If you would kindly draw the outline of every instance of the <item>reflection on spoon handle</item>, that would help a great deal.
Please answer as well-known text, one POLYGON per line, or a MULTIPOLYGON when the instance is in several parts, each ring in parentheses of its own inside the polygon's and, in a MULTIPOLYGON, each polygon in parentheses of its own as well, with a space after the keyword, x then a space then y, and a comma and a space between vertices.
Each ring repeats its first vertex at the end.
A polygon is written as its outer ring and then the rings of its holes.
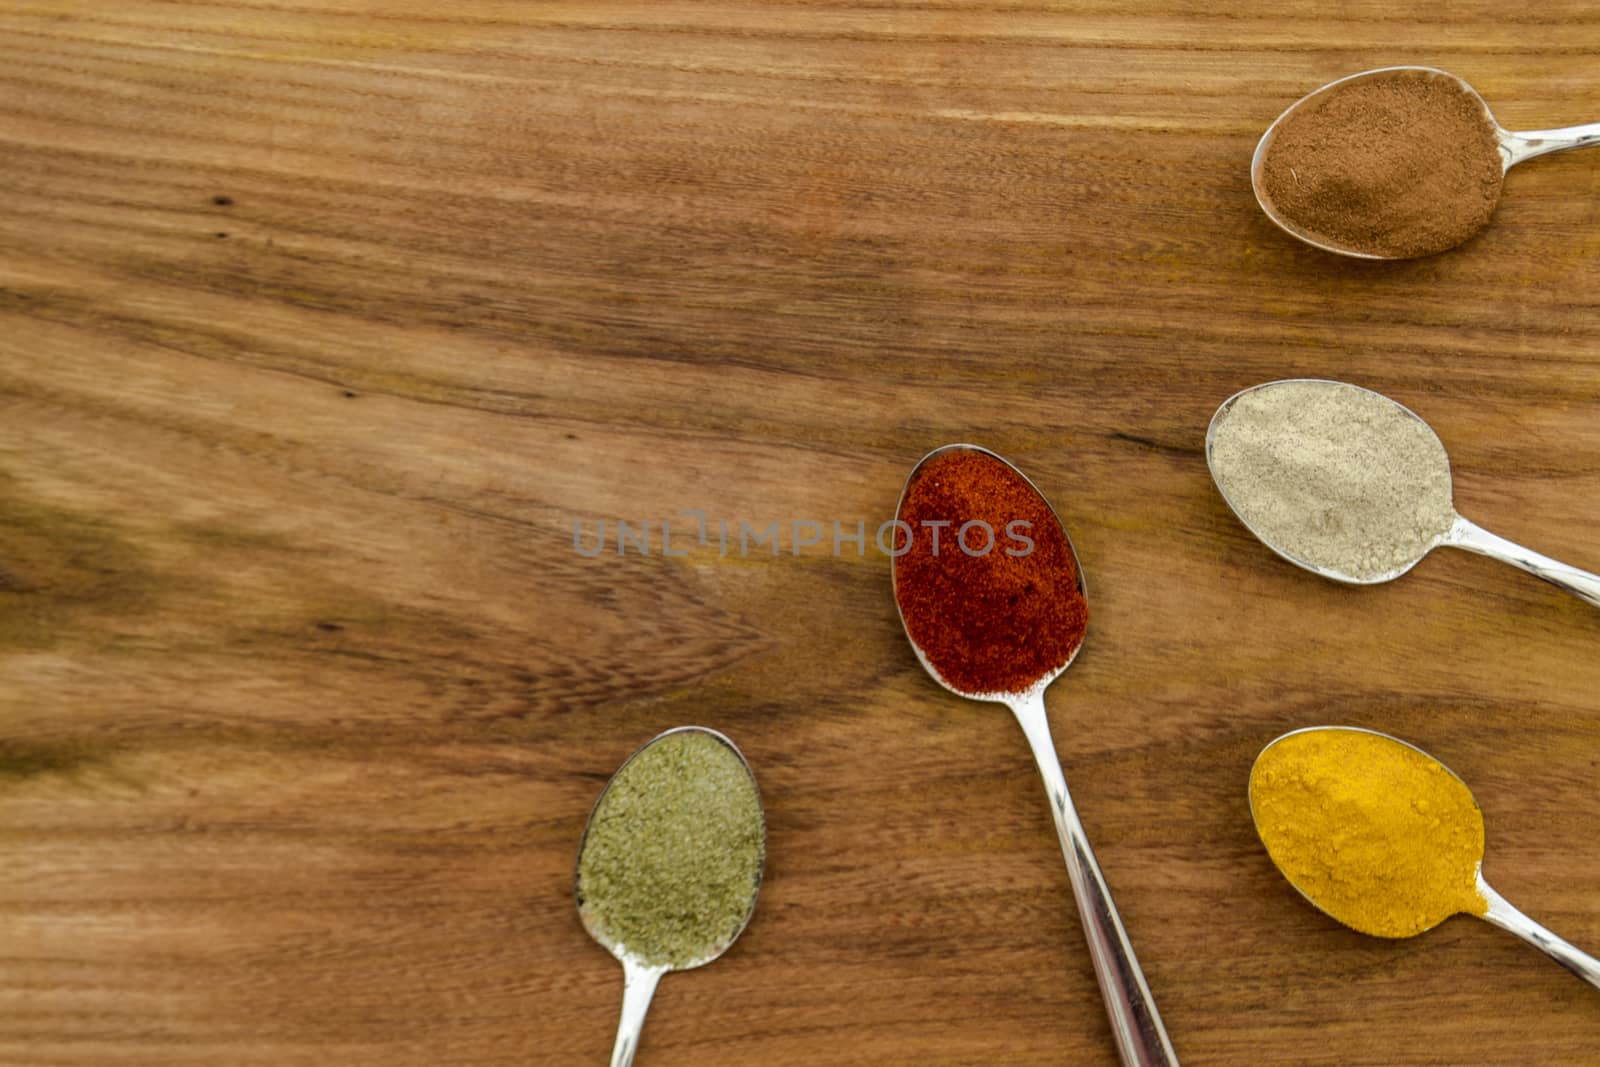
POLYGON ((1050 733, 1040 687, 1010 705, 1026 736, 1045 784, 1077 905, 1121 1060, 1130 1067, 1176 1067, 1178 1061, 1082 825, 1073 806, 1050 733))
POLYGON ((1541 155, 1600 144, 1600 123, 1554 129, 1516 132, 1502 131, 1500 140, 1506 168, 1541 155))
POLYGON ((1488 905, 1484 919, 1515 934, 1544 952, 1574 974, 1596 988, 1600 988, 1600 961, 1578 949, 1528 917, 1509 903, 1484 881, 1480 873, 1477 886, 1488 905))
POLYGON ((1459 516, 1442 543, 1476 552, 1506 562, 1572 593, 1596 607, 1600 607, 1600 576, 1557 561, 1494 534, 1459 516))
POLYGON ((623 958, 625 982, 624 997, 610 1067, 629 1067, 633 1061, 644 1020, 659 978, 666 972, 666 967, 655 967, 623 958))

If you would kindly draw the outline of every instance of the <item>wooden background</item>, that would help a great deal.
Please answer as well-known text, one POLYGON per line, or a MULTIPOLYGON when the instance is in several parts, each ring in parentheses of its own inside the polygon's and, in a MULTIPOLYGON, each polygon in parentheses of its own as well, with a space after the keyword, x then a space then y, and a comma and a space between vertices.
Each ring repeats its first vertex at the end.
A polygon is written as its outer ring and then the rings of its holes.
POLYGON ((706 2, 0 0, 0 1061, 8 1065, 603 1064, 620 1000, 620 968, 580 930, 570 891, 575 845, 603 780, 644 739, 687 721, 725 729, 753 761, 768 805, 771 860, 757 918, 723 961, 661 983, 639 1065, 1111 1064, 1114 1056, 1045 804, 1022 737, 1003 710, 950 697, 922 674, 898 627, 882 555, 733 556, 575 553, 573 520, 659 522, 692 507, 729 521, 883 522, 922 452, 964 438, 1008 454, 1052 496, 1077 542, 1091 591, 1089 642, 1049 697, 1058 751, 1185 1064, 1571 1064, 1600 1062, 1600 996, 1508 935, 1466 918, 1398 944, 1349 933, 1302 904, 1268 863, 1248 822, 1244 781, 1254 753, 1283 730, 1324 722, 1378 726, 1423 746, 1463 774, 1487 811, 1491 884, 1576 944, 1600 951, 1600 824, 1596 815, 1600 612, 1490 560, 1443 552, 1387 588, 1343 589, 1280 563, 1231 519, 1207 478, 1200 442, 1213 407, 1239 387, 1291 374, 1342 377, 1393 395, 1433 422, 1454 459, 1460 510, 1491 529, 1579 565, 1600 566, 1600 152, 1553 157, 1516 170, 1492 229, 1457 252, 1421 262, 1363 266, 1299 248, 1268 225, 1250 197, 1246 165, 1258 134, 1287 103, 1331 77, 1397 61, 1435 64, 1467 76, 1513 129, 1600 119, 1600 17, 1591 3, 1273 4, 706 2))

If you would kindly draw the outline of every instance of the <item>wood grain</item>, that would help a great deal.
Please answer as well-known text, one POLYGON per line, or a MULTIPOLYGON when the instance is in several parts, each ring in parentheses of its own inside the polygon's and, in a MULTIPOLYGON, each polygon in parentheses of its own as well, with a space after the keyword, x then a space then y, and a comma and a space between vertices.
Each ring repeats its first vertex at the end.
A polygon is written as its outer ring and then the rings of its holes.
POLYGON ((1467 76, 1513 129, 1600 119, 1600 18, 1591 5, 1019 2, 249 2, 0 0, 0 1064, 601 1064, 620 1003, 620 970, 578 926, 570 890, 576 840, 604 778, 644 739, 685 721, 725 729, 754 763, 769 811, 770 861, 758 916, 727 958, 661 983, 638 1063, 804 1065, 1111 1064, 1114 1056, 1046 810, 1022 737, 1002 712, 949 697, 922 675, 897 625, 883 556, 831 552, 581 556, 571 525, 672 520, 691 507, 728 522, 883 522, 915 458, 947 440, 975 440, 1009 455, 1054 498, 1083 556, 1093 613, 1085 652, 1049 695, 1057 748, 1185 1064, 1570 1064, 1600 1062, 1600 996, 1505 934, 1464 918, 1403 944, 1368 940, 1320 918, 1289 891, 1253 838, 1243 792, 1250 759, 1278 732, 1325 721, 1379 727, 1426 747, 1471 783, 1489 819, 1488 879, 1511 900, 1579 945, 1600 950, 1596 816, 1600 612, 1486 559, 1445 553, 1386 588, 1342 589, 1281 564, 1231 519, 1207 478, 1200 441, 1215 404, 1245 384, 1297 374, 1345 378, 1400 398, 1433 422, 1453 457, 1461 512, 1555 557, 1600 568, 1600 166, 1583 152, 1519 167, 1491 229, 1455 254, 1388 266, 1336 261, 1289 242, 1254 207, 1245 170, 1256 136, 1289 101, 1328 79, 1370 66, 1419 61, 1467 76))

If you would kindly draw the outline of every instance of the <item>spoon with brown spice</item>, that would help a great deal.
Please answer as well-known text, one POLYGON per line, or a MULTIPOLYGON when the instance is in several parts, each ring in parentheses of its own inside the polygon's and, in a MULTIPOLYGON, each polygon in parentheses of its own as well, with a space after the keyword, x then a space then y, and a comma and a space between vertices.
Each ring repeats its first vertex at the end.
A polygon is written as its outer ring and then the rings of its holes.
POLYGON ((626 987, 610 1067, 631 1065, 650 1000, 663 973, 700 967, 718 958, 742 932, 753 913, 765 859, 765 818, 754 776, 739 749, 723 734, 705 727, 685 726, 664 732, 642 746, 613 775, 593 807, 580 844, 574 885, 581 920, 589 934, 623 964, 626 987))
POLYGON ((1250 175, 1257 201, 1269 218, 1288 233, 1324 251, 1366 259, 1406 259, 1436 254, 1467 241, 1488 223, 1501 196, 1504 173, 1514 165, 1545 154, 1600 144, 1600 123, 1515 133, 1500 126, 1479 94, 1462 78, 1430 67, 1400 66, 1365 71, 1331 82, 1291 105, 1267 128, 1254 153, 1250 175))

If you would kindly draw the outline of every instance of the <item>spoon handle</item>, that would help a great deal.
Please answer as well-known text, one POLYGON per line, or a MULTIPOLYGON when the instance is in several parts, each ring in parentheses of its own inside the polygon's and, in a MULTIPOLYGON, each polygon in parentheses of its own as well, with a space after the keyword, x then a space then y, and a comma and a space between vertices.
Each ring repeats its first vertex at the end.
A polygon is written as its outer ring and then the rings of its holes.
POLYGON ((1568 565, 1538 553, 1491 533, 1459 515, 1443 543, 1491 557, 1510 564, 1574 594, 1594 606, 1600 607, 1600 576, 1568 565))
POLYGON ((659 979, 666 971, 666 967, 655 967, 623 958, 625 984, 622 1008, 610 1063, 610 1067, 628 1067, 632 1064, 647 1011, 659 979))
POLYGON ((1600 123, 1589 124, 1555 129, 1516 132, 1504 130, 1500 139, 1506 159, 1505 165, 1507 169, 1517 164, 1541 155, 1600 144, 1600 123))
POLYGON ((1485 883, 1480 874, 1477 887, 1488 904, 1484 917, 1489 922, 1515 934, 1544 952, 1578 977, 1596 988, 1600 988, 1600 961, 1578 949, 1528 917, 1485 883))
POLYGON ((1068 873, 1121 1061, 1129 1067, 1175 1067, 1179 1064, 1149 988, 1073 803, 1051 738, 1041 686, 1010 705, 1029 742, 1049 798, 1068 873))

